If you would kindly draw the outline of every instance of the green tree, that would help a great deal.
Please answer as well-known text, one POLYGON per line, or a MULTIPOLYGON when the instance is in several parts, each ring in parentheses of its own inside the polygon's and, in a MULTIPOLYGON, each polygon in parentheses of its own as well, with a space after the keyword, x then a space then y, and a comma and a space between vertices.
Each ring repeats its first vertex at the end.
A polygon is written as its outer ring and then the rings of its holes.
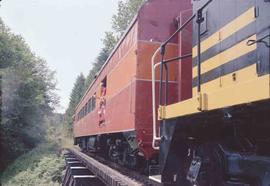
POLYGON ((117 12, 112 18, 112 27, 115 32, 119 35, 121 36, 125 31, 132 20, 137 13, 138 10, 145 1, 146 0, 122 0, 118 2, 118 8, 117 12))
POLYGON ((103 47, 100 51, 86 79, 85 89, 87 89, 90 84, 92 83, 95 78, 95 77, 103 65, 106 61, 112 51, 114 47, 117 43, 119 39, 127 28, 130 23, 137 12, 138 10, 145 1, 146 0, 124 0, 126 1, 121 0, 118 4, 118 8, 117 12, 112 18, 112 28, 114 32, 109 31, 105 32, 105 36, 103 40, 103 47))
MULTIPOLYGON (((89 86, 95 79, 98 73, 108 58, 113 49, 117 43, 119 39, 127 28, 130 23, 140 7, 143 4, 144 0, 120 0, 118 4, 118 9, 116 14, 112 18, 112 28, 114 32, 110 31, 105 32, 104 38, 102 39, 103 45, 94 62, 92 67, 89 72, 86 78, 84 85, 83 94, 89 86)), ((78 104, 79 100, 71 98, 74 96, 75 92, 81 84, 81 82, 78 82, 78 77, 73 88, 68 109, 66 110, 65 117, 65 127, 68 131, 68 135, 72 133, 72 116, 74 113, 77 104, 78 104)))
POLYGON ((64 130, 65 128, 66 134, 66 135, 71 136, 72 136, 72 129, 73 120, 72 118, 74 114, 75 110, 76 107, 79 102, 84 94, 85 84, 85 78, 83 74, 81 73, 77 78, 72 90, 71 95, 70 93, 70 98, 69 105, 65 113, 64 130))
POLYGON ((45 131, 44 119, 47 115, 51 114, 58 99, 54 92, 56 82, 54 79, 54 72, 50 71, 45 61, 33 54, 28 46, 25 42, 22 37, 12 34, 0 18, 0 65, 1 93, 1 118, 0 133, 1 143, 0 141, 1 154, 0 171, 10 162, 23 153, 33 148, 44 139, 46 129, 45 131))
POLYGON ((113 32, 105 32, 105 37, 102 41, 104 46, 99 53, 93 66, 89 72, 87 78, 86 76, 85 89, 86 90, 91 83, 92 83, 95 78, 95 77, 105 62, 109 56, 114 47, 117 42, 117 38, 114 36, 113 32))

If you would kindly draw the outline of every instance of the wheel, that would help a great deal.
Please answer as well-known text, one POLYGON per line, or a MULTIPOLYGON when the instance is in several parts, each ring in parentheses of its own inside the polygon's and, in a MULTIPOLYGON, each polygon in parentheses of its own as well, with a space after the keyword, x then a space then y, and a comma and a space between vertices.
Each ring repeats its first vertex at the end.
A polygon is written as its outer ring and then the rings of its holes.
POLYGON ((118 153, 116 149, 116 145, 114 144, 110 144, 108 152, 108 156, 110 160, 116 163, 118 162, 118 153))
POLYGON ((202 186, 224 186, 225 184, 223 165, 222 155, 219 149, 218 144, 204 144, 200 145, 196 145, 187 149, 187 154, 182 160, 183 169, 180 170, 178 182, 179 185, 202 186))
POLYGON ((137 151, 135 151, 132 149, 131 149, 129 145, 124 149, 123 156, 123 162, 126 167, 133 169, 135 169, 137 164, 137 151))
POLYGON ((206 144, 201 146, 200 146, 197 153, 199 157, 200 157, 202 162, 199 173, 197 178, 196 185, 201 186, 223 186, 225 185, 223 160, 221 152, 220 153, 218 144, 206 144))

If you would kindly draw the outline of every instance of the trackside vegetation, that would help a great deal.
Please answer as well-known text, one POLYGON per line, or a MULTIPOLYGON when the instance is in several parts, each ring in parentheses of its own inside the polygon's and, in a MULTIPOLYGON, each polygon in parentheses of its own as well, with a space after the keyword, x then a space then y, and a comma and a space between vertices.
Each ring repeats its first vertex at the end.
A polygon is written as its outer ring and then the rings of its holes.
POLYGON ((70 97, 69 105, 64 115, 55 113, 55 108, 58 104, 59 99, 55 92, 56 86, 55 72, 49 69, 45 60, 37 56, 30 48, 23 38, 19 35, 14 34, 4 23, 0 17, 0 123, 0 185, 60 185, 63 174, 64 166, 64 161, 61 152, 61 148, 72 145, 72 118, 76 106, 88 87, 93 81, 95 77, 109 56, 111 52, 144 1, 145 0, 119 0, 117 12, 112 18, 112 31, 106 31, 102 40, 103 46, 96 58, 92 63, 92 67, 86 77, 82 74, 79 74, 74 84, 70 97))
POLYGON ((45 185, 55 186, 61 184, 64 168, 64 159, 59 151, 59 144, 55 143, 45 143, 40 145, 32 150, 16 159, 5 171, 2 176, 2 185, 29 185, 27 186, 45 185))
POLYGON ((61 182, 61 173, 64 165, 63 158, 58 155, 60 150, 61 140, 58 136, 61 136, 61 131, 63 118, 62 114, 58 114, 54 113, 54 109, 58 102, 58 98, 54 91, 56 83, 54 76, 54 72, 49 69, 45 60, 40 58, 34 54, 21 36, 13 34, 0 18, 0 105, 1 110, 0 121, 0 173, 2 185, 52 185, 49 183, 58 184, 61 182))

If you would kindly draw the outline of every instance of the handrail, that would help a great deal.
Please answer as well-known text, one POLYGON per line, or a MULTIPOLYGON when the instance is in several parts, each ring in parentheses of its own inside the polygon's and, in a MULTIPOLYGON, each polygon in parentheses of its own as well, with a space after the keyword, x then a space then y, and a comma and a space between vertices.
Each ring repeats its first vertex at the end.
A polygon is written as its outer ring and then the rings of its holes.
MULTIPOLYGON (((196 22, 198 26, 197 31, 197 40, 198 38, 197 45, 197 96, 200 96, 201 92, 201 24, 204 20, 202 13, 203 9, 207 6, 213 1, 211 0, 207 1, 200 9, 198 9, 197 13, 197 17, 196 22)), ((199 110, 201 110, 200 106, 198 109, 199 110)))
MULTIPOLYGON (((160 70, 160 92, 159 97, 160 97, 159 101, 161 105, 162 103, 162 92, 163 86, 162 88, 163 76, 163 71, 164 57, 166 49, 166 46, 170 41, 172 39, 176 36, 176 34, 183 30, 196 16, 196 14, 193 14, 189 19, 174 32, 166 41, 161 44, 160 48, 161 60, 161 65, 162 63, 160 70)), ((166 82, 168 81, 168 71, 167 66, 165 63, 166 77, 166 82)), ((166 95, 165 100, 165 106, 167 103, 167 93, 165 90, 166 95)), ((167 82, 166 85, 166 90, 168 89, 167 84, 167 82)))
MULTIPOLYGON (((153 133, 152 148, 156 150, 160 149, 159 148, 155 143, 156 141, 161 139, 159 134, 157 137, 156 130, 156 115, 155 90, 155 68, 159 65, 161 65, 160 74, 161 72, 160 83, 160 89, 161 91, 159 97, 160 95, 160 102, 162 98, 162 87, 163 79, 162 81, 163 68, 164 60, 165 48, 169 41, 179 32, 190 22, 195 18, 196 14, 194 14, 179 28, 178 28, 176 32, 174 32, 172 36, 161 45, 154 53, 151 59, 152 69, 152 104, 153 122, 153 133), (155 59, 159 51, 162 57, 161 62, 157 63, 157 65, 155 65, 155 59)), ((166 81, 168 81, 168 78, 166 78, 166 81)), ((168 74, 167 72, 166 74, 168 74)), ((167 98, 167 95, 166 96, 167 98)))
MULTIPOLYGON (((159 135, 157 135, 156 128, 156 111, 155 92, 155 85, 156 81, 155 76, 155 71, 158 66, 162 64, 162 62, 155 63, 155 61, 154 61, 160 49, 159 47, 155 52, 153 56, 152 57, 152 102, 153 126, 153 136, 152 145, 153 149, 157 150, 160 148, 158 147, 157 147, 155 143, 156 141, 161 139, 160 137, 160 133, 159 135)), ((163 63, 167 64, 168 63, 173 62, 178 60, 187 58, 192 56, 192 54, 187 54, 185 55, 173 58, 168 59, 163 61, 163 63)))
POLYGON ((156 56, 158 53, 160 49, 159 47, 155 52, 154 55, 153 55, 151 60, 152 64, 152 109, 153 125, 153 136, 152 145, 153 149, 157 150, 160 148, 156 146, 155 142, 158 140, 160 140, 160 135, 158 136, 157 137, 156 130, 156 107, 155 98, 156 100, 155 95, 155 60, 156 56))
MULTIPOLYGON (((164 42, 161 45, 154 53, 151 59, 152 71, 152 101, 153 123, 153 136, 152 145, 153 149, 154 149, 158 150, 159 148, 155 143, 156 141, 161 139, 160 134, 157 137, 156 128, 156 113, 155 108, 156 110, 155 95, 155 68, 160 65, 161 65, 160 70, 160 95, 159 93, 160 99, 159 98, 160 104, 161 106, 162 102, 162 96, 163 74, 163 65, 165 65, 166 75, 165 79, 166 83, 165 101, 165 105, 167 104, 168 94, 167 96, 168 82, 168 70, 167 65, 168 61, 164 60, 165 50, 166 50, 166 46, 170 41, 173 38, 180 32, 197 16, 196 22, 198 25, 198 75, 197 92, 200 93, 201 83, 200 85, 201 79, 200 81, 201 75, 200 69, 201 67, 201 61, 200 48, 201 40, 200 29, 201 23, 205 20, 202 16, 202 12, 204 8, 214 0, 208 0, 205 4, 182 25, 164 42), (160 51, 161 58, 161 62, 155 64, 155 59, 159 51, 160 51)), ((177 60, 178 56, 174 58, 170 59, 170 62, 177 60)), ((184 56, 179 57, 181 60, 184 56)), ((188 57, 193 56, 188 54, 188 57)))

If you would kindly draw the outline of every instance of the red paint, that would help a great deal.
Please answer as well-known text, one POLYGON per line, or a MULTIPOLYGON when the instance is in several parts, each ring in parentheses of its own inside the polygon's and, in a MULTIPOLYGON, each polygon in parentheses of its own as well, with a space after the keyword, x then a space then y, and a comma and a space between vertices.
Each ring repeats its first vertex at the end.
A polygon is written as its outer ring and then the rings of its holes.
MULTIPOLYGON (((176 29, 174 19, 178 17, 180 12, 187 9, 191 9, 190 0, 181 1, 177 0, 149 0, 140 10, 137 17, 134 21, 126 34, 117 46, 102 69, 94 83, 90 86, 76 109, 76 115, 92 96, 96 93, 96 108, 90 113, 80 120, 74 122, 74 136, 77 137, 108 133, 112 133, 131 130, 136 132, 136 139, 139 145, 140 150, 145 156, 148 159, 158 152, 153 150, 151 145, 152 141, 152 102, 151 79, 151 58, 155 50, 159 47, 161 42, 167 39, 176 29), (105 112, 102 117, 98 115, 98 106, 106 99, 105 112), (106 95, 101 89, 101 83, 106 76, 106 95), (101 119, 106 121, 100 123, 101 119)), ((177 62, 169 64, 169 103, 173 103, 188 97, 189 95, 189 87, 191 71, 190 60, 180 65, 177 62), (185 73, 187 68, 189 73, 185 73)), ((190 50, 191 38, 180 36, 168 44, 165 58, 170 58, 178 56, 180 50, 180 54, 190 50)), ((158 93, 159 85, 157 81, 156 86, 156 102, 158 107, 158 93)), ((157 68, 156 76, 159 80, 159 72, 157 68)))
MULTIPOLYGON (((138 17, 139 21, 138 28, 139 26, 138 39, 141 40, 149 41, 151 40, 157 42, 162 42, 166 40, 170 36, 174 33, 177 27, 174 20, 178 17, 180 12, 184 10, 191 9, 191 0, 148 0, 147 3, 140 9, 138 17)), ((174 43, 178 43, 177 36, 172 42, 174 43)))
MULTIPOLYGON (((136 95, 135 120, 135 125, 137 133, 137 140, 143 139, 141 143, 142 145, 141 149, 144 153, 146 157, 146 158, 150 158, 155 152, 152 148, 152 130, 153 132, 152 125, 152 94, 151 87, 152 85, 150 81, 137 80, 136 85, 136 91, 137 97, 136 95)), ((173 82, 175 83, 169 83, 169 104, 176 102, 177 102, 177 82, 173 82)), ((156 111, 158 107, 159 94, 158 93, 159 88, 159 83, 156 83, 156 100, 157 106, 156 111)), ((164 92, 163 90, 163 94, 164 96, 164 92)), ((157 123, 159 123, 158 120, 157 123)))

